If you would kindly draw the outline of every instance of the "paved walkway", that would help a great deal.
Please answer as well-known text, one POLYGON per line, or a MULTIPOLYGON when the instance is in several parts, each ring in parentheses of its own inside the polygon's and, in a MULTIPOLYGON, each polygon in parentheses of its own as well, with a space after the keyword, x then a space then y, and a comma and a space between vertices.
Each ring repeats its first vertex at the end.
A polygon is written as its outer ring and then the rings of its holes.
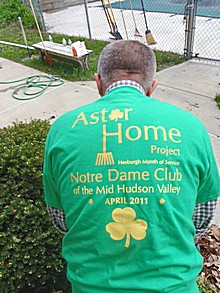
MULTIPOLYGON (((215 98, 216 93, 220 93, 220 66, 212 64, 195 61, 189 61, 184 63, 162 71, 156 74, 160 84, 152 96, 162 101, 166 101, 194 114, 201 119, 209 133, 218 165, 220 171, 220 111, 216 105, 215 98)), ((62 86, 54 88, 50 88, 41 96, 35 99, 26 101, 21 101, 13 99, 11 95, 14 89, 17 85, 13 84, 9 85, 0 85, 0 127, 7 126, 17 119, 27 121, 31 118, 49 119, 53 120, 65 112, 85 104, 90 103, 99 98, 94 81, 84 82, 71 82, 65 81, 62 86)), ((41 72, 5 59, 0 58, 0 62, 3 68, 0 71, 0 81, 8 81, 17 79, 39 73, 41 72)), ((214 222, 220 226, 220 200, 214 222)))

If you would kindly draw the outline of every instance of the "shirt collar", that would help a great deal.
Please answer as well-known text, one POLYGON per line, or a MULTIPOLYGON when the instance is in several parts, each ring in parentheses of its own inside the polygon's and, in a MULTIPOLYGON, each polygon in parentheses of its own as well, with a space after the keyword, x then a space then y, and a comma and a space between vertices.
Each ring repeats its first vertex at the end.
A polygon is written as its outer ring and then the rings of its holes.
POLYGON ((106 90, 105 94, 109 93, 112 90, 119 87, 124 86, 130 86, 135 88, 140 91, 143 95, 147 95, 146 94, 142 86, 138 83, 132 80, 120 80, 115 82, 114 81, 111 85, 110 84, 106 90))

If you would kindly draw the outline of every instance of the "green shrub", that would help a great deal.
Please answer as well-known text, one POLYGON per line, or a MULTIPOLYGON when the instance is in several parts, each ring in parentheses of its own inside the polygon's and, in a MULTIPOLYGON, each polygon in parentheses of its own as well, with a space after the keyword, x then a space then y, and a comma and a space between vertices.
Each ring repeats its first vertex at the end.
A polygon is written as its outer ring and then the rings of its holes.
POLYGON ((0 28, 4 28, 5 27, 10 23, 16 21, 18 22, 18 17, 21 17, 22 21, 24 27, 31 28, 35 27, 35 21, 31 11, 25 6, 24 6, 20 0, 6 0, 0 3, 0 28))
POLYGON ((0 217, 0 292, 6 293, 25 292, 52 292, 59 287, 58 280, 63 277, 65 264, 61 257, 61 236, 52 225, 49 219, 44 201, 42 175, 43 158, 45 141, 50 125, 48 121, 37 120, 26 123, 21 122, 0 130, 0 208, 1 212, 0 217))

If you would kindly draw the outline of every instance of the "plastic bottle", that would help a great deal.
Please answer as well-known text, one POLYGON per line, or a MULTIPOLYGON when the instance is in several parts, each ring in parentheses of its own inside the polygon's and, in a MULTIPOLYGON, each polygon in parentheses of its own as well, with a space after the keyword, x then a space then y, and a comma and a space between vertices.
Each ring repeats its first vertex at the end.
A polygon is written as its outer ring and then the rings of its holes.
POLYGON ((68 40, 68 45, 71 46, 72 44, 72 42, 69 38, 68 40))
POLYGON ((49 35, 48 38, 50 42, 53 42, 53 39, 51 35, 49 35))

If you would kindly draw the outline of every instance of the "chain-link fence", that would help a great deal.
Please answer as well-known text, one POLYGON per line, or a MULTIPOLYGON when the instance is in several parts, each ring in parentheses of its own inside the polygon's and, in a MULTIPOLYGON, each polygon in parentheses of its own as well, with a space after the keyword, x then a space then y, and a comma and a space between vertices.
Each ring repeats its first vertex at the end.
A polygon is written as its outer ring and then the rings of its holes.
POLYGON ((204 58, 220 61, 220 0, 205 0, 201 1, 198 1, 197 6, 196 16, 195 34, 193 50, 194 55, 204 58))
POLYGON ((170 51, 186 55, 190 58, 195 56, 220 61, 220 0, 123 0, 102 0, 88 3, 86 0, 81 0, 81 5, 72 6, 62 10, 51 13, 45 12, 43 14, 46 27, 48 32, 55 32, 95 39, 104 40, 109 41, 116 38, 146 40, 146 35, 150 34, 157 43, 151 46, 157 50, 170 51))

